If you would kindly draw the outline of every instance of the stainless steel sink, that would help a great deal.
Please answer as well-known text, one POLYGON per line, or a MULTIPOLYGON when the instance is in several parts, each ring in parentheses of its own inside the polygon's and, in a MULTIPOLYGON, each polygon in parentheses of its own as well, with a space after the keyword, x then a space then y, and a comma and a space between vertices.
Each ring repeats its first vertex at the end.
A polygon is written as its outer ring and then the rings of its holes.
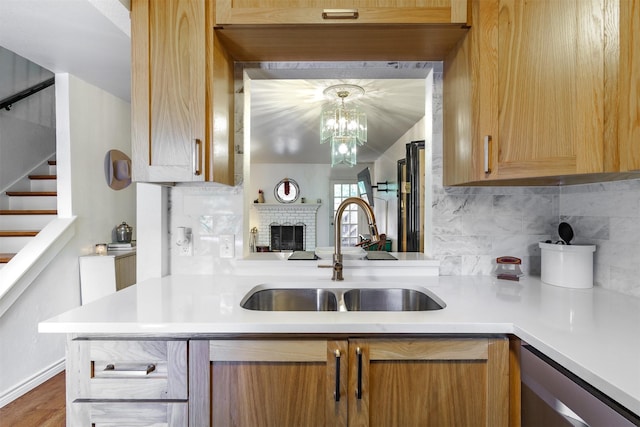
POLYGON ((365 289, 352 289, 343 293, 343 299, 345 307, 347 311, 420 311, 439 310, 445 307, 430 296, 420 290, 401 288, 367 288, 365 289))
POLYGON ((426 289, 404 288, 355 288, 351 289, 327 288, 280 288, 265 284, 252 289, 243 299, 240 305, 245 309, 261 311, 391 311, 395 312, 412 311, 426 311, 443 309, 446 305, 443 301, 426 289))
POLYGON ((241 305, 245 309, 264 311, 337 311, 338 307, 337 299, 335 294, 325 289, 307 288, 290 288, 286 289, 274 288, 268 288, 252 291, 243 298, 241 305))

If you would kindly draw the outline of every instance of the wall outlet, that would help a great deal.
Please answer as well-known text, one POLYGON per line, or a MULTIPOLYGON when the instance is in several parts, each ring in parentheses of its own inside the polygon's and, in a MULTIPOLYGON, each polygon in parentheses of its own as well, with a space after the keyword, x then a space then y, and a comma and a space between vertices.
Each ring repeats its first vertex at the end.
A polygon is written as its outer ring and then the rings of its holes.
POLYGON ((193 254, 193 248, 192 241, 188 241, 176 246, 178 251, 178 255, 181 256, 192 256, 193 254))
POLYGON ((220 240, 220 258, 234 258, 235 246, 234 235, 220 235, 219 242, 220 240))

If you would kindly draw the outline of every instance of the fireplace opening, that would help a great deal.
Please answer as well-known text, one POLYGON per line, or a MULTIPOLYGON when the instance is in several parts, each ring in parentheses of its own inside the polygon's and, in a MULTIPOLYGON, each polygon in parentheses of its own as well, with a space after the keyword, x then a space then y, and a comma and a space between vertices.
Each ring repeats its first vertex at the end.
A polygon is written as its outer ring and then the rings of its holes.
POLYGON ((293 225, 272 223, 270 226, 271 242, 271 251, 285 251, 290 250, 295 251, 300 250, 304 250, 304 246, 305 224, 297 224, 293 225))

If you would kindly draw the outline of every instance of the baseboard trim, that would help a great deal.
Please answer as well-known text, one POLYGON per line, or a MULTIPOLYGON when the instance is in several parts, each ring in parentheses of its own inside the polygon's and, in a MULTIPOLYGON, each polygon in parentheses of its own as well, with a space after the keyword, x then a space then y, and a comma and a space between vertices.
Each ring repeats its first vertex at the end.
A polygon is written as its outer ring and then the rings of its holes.
POLYGON ((5 406, 53 377, 61 372, 65 370, 65 360, 64 358, 57 362, 56 362, 38 373, 19 384, 0 396, 0 408, 5 406))

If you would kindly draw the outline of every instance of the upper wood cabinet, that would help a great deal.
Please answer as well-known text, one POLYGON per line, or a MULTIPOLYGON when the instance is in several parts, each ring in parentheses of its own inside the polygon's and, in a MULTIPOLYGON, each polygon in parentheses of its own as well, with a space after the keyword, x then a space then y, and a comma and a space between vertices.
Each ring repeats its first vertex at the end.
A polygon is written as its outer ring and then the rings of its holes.
POLYGON ((607 136, 618 140, 620 148, 620 169, 623 171, 640 170, 640 31, 640 0, 621 0, 619 16, 613 16, 614 25, 619 18, 619 51, 613 50, 608 52, 607 63, 611 64, 610 69, 611 79, 618 83, 618 90, 612 94, 606 93, 613 105, 607 113, 607 117, 612 123, 616 124, 607 136), (619 105, 619 109, 614 108, 619 105))
POLYGON ((213 27, 215 9, 213 2, 208 0, 133 0, 131 7, 132 37, 132 112, 133 176, 135 181, 165 182, 178 181, 214 181, 233 185, 233 145, 231 140, 233 133, 233 64, 216 38, 213 27))
POLYGON ((364 23, 368 24, 393 23, 437 23, 446 24, 467 22, 467 0, 395 0, 382 2, 375 0, 352 0, 348 1, 330 0, 317 0, 313 1, 295 0, 280 1, 276 0, 217 0, 216 5, 217 11, 216 24, 222 25, 229 24, 309 24, 364 23))
POLYGON ((609 0, 577 1, 537 0, 524 2, 515 0, 481 0, 471 2, 472 27, 466 37, 447 58, 444 65, 444 185, 477 184, 556 184, 598 181, 625 178, 624 172, 640 168, 640 161, 621 161, 621 152, 628 142, 617 137, 620 69, 618 65, 618 3, 609 0))

